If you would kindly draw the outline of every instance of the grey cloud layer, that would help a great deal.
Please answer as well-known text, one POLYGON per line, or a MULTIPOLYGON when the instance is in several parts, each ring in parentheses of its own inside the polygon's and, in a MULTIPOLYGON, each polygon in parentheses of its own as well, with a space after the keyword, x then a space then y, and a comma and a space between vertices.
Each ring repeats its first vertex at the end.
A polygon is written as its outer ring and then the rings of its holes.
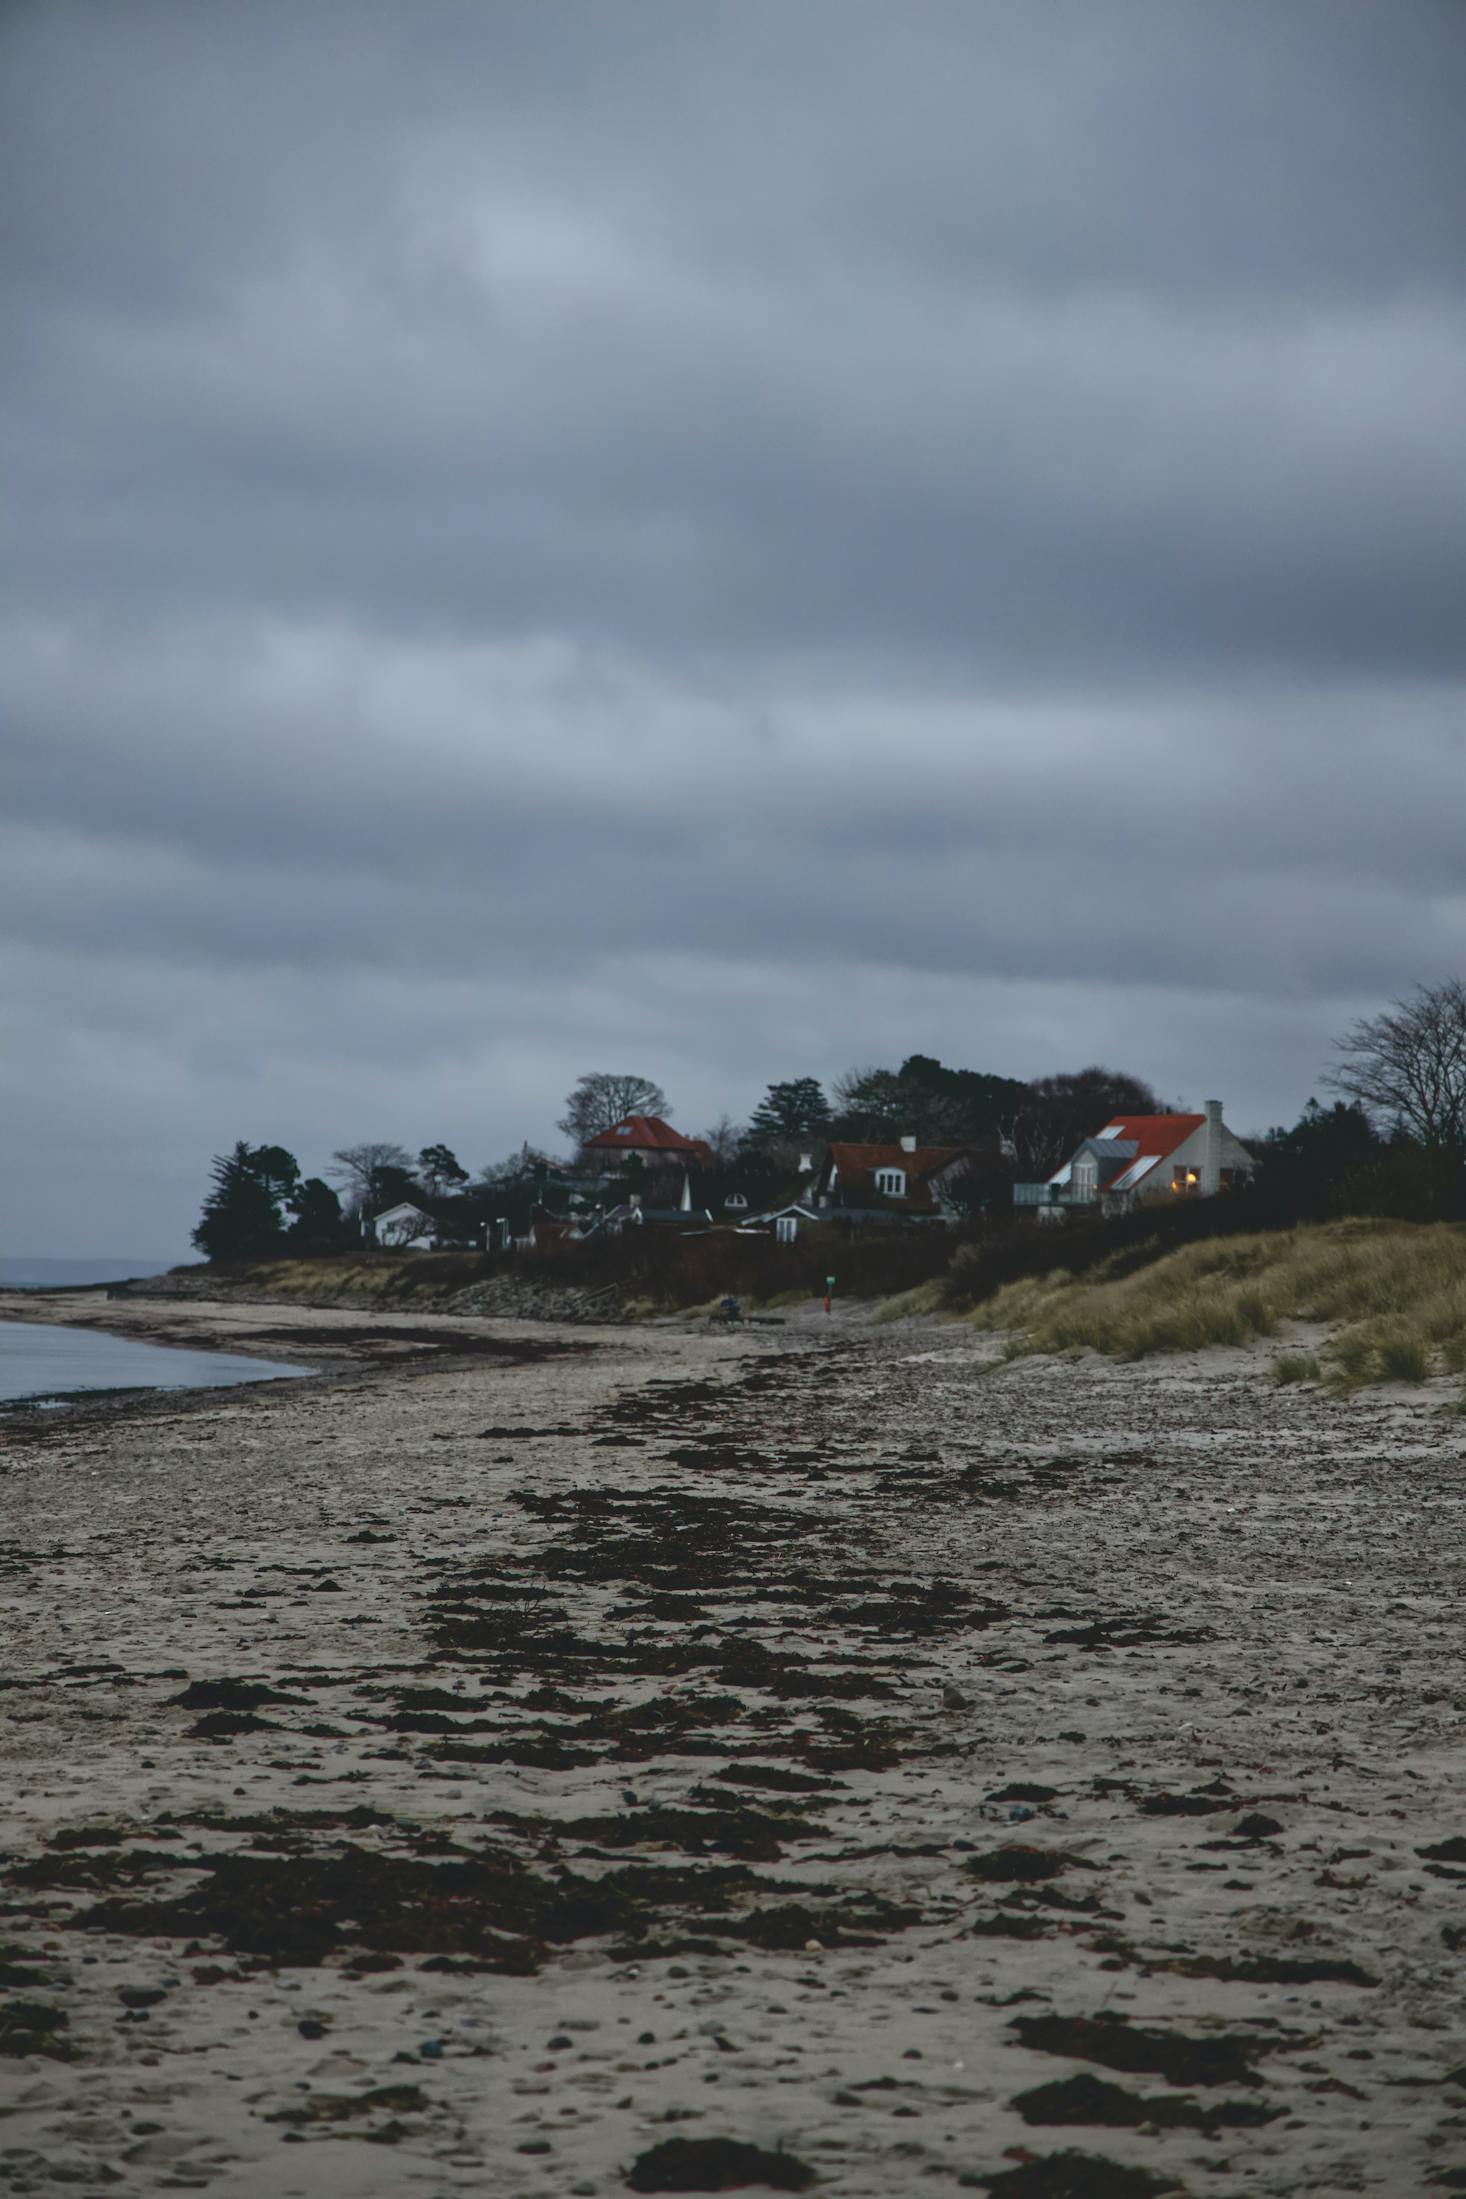
POLYGON ((1462 960, 1463 412, 1466 20, 1456 8, 1301 0, 1285 9, 989 4, 641 7, 54 5, 13 10, 0 37, 0 307, 16 337, 0 370, 0 453, 14 488, 1 529, 0 908, 15 949, 0 976, 30 1066, 6 1071, 8 1104, 68 1126, 66 1157, 106 1111, 84 1091, 111 1048, 153 1193, 115 1197, 114 1243, 163 1210, 176 1247, 207 1150, 240 1132, 329 1139, 332 1093, 350 1084, 362 1134, 471 1136, 480 1152, 548 1131, 566 1078, 623 1039, 692 1107, 748 1104, 764 1077, 917 1046, 1024 1073, 1100 1051, 1194 1091, 1222 1056, 1256 1116, 1299 1104, 1343 1015, 1462 960))
POLYGON ((1452 569, 1466 552, 1466 517, 1444 461, 1459 431, 1461 139, 1443 83, 1466 56, 1461 24, 1428 8, 1381 36, 1369 10, 1292 8, 1285 18, 1139 7, 1096 33, 1085 12, 915 8, 897 30, 876 11, 703 10, 695 29, 654 7, 632 35, 590 27, 586 11, 435 10, 253 13, 129 7, 112 20, 62 6, 17 37, 9 120, 23 326, 17 459, 32 498, 9 578, 51 599, 238 603, 511 634, 542 624, 666 653, 860 650, 958 662, 1015 682, 1141 675, 1197 662, 1461 668, 1452 569))

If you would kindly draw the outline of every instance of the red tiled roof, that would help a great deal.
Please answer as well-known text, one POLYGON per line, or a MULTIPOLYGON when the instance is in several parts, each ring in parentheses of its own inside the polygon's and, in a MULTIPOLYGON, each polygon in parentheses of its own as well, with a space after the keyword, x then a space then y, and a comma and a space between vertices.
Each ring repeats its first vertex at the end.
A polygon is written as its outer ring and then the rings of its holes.
POLYGON ((905 1203, 927 1208, 936 1206, 925 1178, 965 1153, 969 1148, 958 1146, 919 1146, 913 1151, 898 1143, 856 1143, 834 1142, 829 1149, 829 1159, 839 1181, 847 1186, 863 1178, 872 1178, 877 1169, 898 1168, 906 1172, 908 1187, 905 1203))
POLYGON ((1120 1116, 1112 1117, 1097 1135, 1116 1137, 1134 1141, 1140 1149, 1137 1157, 1146 1156, 1165 1158, 1206 1122, 1205 1114, 1197 1113, 1120 1116))
POLYGON ((588 1141, 588 1151, 655 1152, 705 1161, 712 1159, 711 1152, 704 1141, 686 1138, 661 1118, 632 1114, 616 1125, 588 1141))
POLYGON ((1125 1174, 1144 1160, 1163 1161, 1206 1123, 1205 1114, 1178 1113, 1173 1114, 1113 1116, 1097 1134, 1136 1143, 1137 1152, 1131 1159, 1121 1164, 1109 1181, 1125 1174))

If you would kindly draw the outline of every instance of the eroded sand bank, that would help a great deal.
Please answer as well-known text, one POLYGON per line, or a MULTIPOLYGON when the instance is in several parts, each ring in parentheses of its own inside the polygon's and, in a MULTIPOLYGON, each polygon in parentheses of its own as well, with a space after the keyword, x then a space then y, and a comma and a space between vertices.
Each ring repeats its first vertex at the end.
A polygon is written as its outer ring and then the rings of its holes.
POLYGON ((996 1362, 992 1343, 952 1329, 824 1327, 726 1337, 228 1307, 111 1308, 100 1300, 75 1315, 319 1363, 322 1380, 4 1426, 0 1487, 7 1877, 0 1949, 0 2183, 19 2192, 208 2190, 219 2197, 612 2193, 674 2141, 751 2143, 852 2199, 992 2183, 1000 2197, 1422 2192, 1466 2167, 1466 2048, 1458 1944, 1466 1944, 1466 1691, 1459 1667, 1463 1435, 1425 1396, 1333 1400, 1267 1387, 1256 1360, 1219 1354, 1202 1367, 996 1362))

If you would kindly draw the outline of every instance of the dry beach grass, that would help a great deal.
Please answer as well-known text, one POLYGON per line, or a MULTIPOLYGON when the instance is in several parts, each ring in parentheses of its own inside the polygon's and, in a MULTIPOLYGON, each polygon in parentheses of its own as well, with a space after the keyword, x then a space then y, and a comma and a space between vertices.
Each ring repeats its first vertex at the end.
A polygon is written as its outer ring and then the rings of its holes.
MULTIPOLYGON (((1113 1275, 1100 1268, 1081 1281, 1059 1273, 1017 1283, 1001 1290, 969 1318, 981 1329, 1013 1332, 1018 1351, 1059 1352, 1088 1347, 1124 1360, 1274 1337, 1288 1323, 1326 1324, 1331 1328, 1320 1370, 1345 1388, 1371 1382, 1421 1382, 1432 1372, 1466 1373, 1466 1226, 1353 1220, 1192 1243, 1130 1274, 1113 1275)), ((1281 1362, 1283 1380, 1309 1379, 1308 1354, 1287 1354, 1281 1362)))
POLYGON ((1466 2046, 1458 1985, 1466 1906, 1458 1624, 1463 1431, 1423 1394, 1271 1385, 1265 1353, 1236 1348, 1136 1361, 1003 1356, 1002 1340, 946 1323, 792 1322, 786 1334, 716 1337, 682 1328, 567 1329, 254 1307, 97 1307, 80 1316, 313 1357, 333 1378, 4 1426, 5 1915, 0 1921, 0 2179, 17 2192, 206 2190, 223 2199, 615 2193, 721 2174, 859 2199, 984 2186, 1001 2199, 1430 2191, 1466 2173, 1466 2046))

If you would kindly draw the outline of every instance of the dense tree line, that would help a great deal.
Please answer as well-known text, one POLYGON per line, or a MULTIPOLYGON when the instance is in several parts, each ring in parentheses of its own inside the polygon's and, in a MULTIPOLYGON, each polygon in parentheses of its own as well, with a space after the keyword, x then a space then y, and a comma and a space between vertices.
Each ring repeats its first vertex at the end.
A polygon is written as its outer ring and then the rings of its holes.
POLYGON ((331 1249, 362 1239, 364 1223, 399 1202, 437 1201, 470 1179, 446 1144, 423 1147, 414 1164, 408 1151, 395 1143, 378 1142, 342 1148, 333 1155, 331 1170, 346 1196, 320 1177, 304 1177, 295 1156, 279 1145, 252 1146, 242 1141, 212 1162, 210 1186, 192 1242, 208 1259, 255 1258, 280 1250, 331 1249))
POLYGON ((830 1101, 817 1081, 808 1077, 770 1086, 741 1141, 742 1152, 788 1155, 816 1138, 875 1144, 914 1134, 921 1145, 986 1150, 1009 1161, 1020 1177, 1050 1174, 1082 1138, 1113 1114, 1162 1112, 1163 1104, 1147 1084, 1132 1075, 1097 1067, 1027 1082, 988 1073, 947 1067, 934 1057, 912 1054, 897 1068, 867 1066, 853 1069, 834 1081, 830 1101))
MULTIPOLYGON (((964 1148, 973 1158, 962 1196, 976 1213, 1003 1205, 1007 1183, 1048 1177, 1084 1138, 1113 1116, 1166 1112, 1166 1103, 1138 1076, 1097 1066, 1025 1082, 915 1054, 896 1067, 858 1066, 825 1087, 810 1074, 771 1082, 745 1126, 723 1117, 704 1134, 714 1177, 771 1193, 795 1184, 826 1142, 883 1143, 911 1134, 924 1146, 964 1148)), ((1466 1214, 1466 987, 1455 981, 1418 987, 1378 1016, 1358 1020, 1340 1040, 1328 1085, 1341 1096, 1328 1108, 1311 1099, 1292 1128, 1276 1127, 1254 1143, 1260 1173, 1249 1197, 1273 1214, 1295 1219, 1337 1213, 1431 1216, 1466 1214)), ((605 1174, 585 1152, 592 1139, 632 1113, 666 1118, 671 1108, 662 1087, 644 1076, 591 1071, 576 1081, 559 1126, 573 1150, 567 1161, 526 1146, 472 1178, 446 1143, 427 1144, 414 1155, 397 1142, 368 1142, 336 1149, 326 1180, 303 1176, 295 1156, 279 1145, 239 1143, 212 1163, 210 1186, 193 1242, 210 1259, 259 1257, 270 1252, 358 1243, 375 1217, 403 1202, 418 1206, 461 1243, 479 1242, 486 1224, 503 1218, 520 1235, 534 1210, 605 1174)), ((655 1201, 681 1187, 634 1162, 617 1172, 655 1201)))
POLYGON ((229 1153, 213 1159, 210 1188, 192 1242, 209 1260, 260 1256, 286 1245, 335 1240, 341 1233, 341 1206, 335 1191, 319 1178, 303 1178, 297 1160, 285 1148, 274 1145, 251 1146, 240 1140, 229 1153))
MULTIPOLYGON (((527 1145, 473 1177, 446 1143, 427 1144, 414 1155, 397 1141, 366 1141, 336 1149, 325 1179, 303 1176, 295 1156, 280 1146, 239 1144, 213 1161, 211 1184, 193 1242, 209 1259, 256 1258, 274 1251, 325 1250, 360 1242, 378 1216, 403 1203, 418 1207, 460 1243, 481 1243, 486 1225, 501 1221, 521 1235, 539 1206, 566 1200, 578 1173, 583 1182, 606 1173, 585 1151, 592 1139, 632 1113, 666 1117, 670 1102, 653 1079, 594 1071, 578 1079, 559 1126, 574 1150, 565 1161, 527 1145)), ((965 1147, 975 1154, 972 1196, 988 1204, 994 1185, 1061 1146, 1066 1151, 1106 1111, 1159 1105, 1138 1080, 1097 1069, 1034 1084, 945 1066, 932 1057, 914 1055, 895 1068, 862 1067, 835 1081, 830 1093, 810 1074, 772 1082, 745 1126, 724 1118, 705 1133, 714 1175, 746 1186, 750 1198, 797 1186, 828 1140, 879 1141, 913 1133, 923 1145, 965 1147)), ((659 1172, 635 1161, 614 1172, 653 1203, 676 1200, 681 1169, 659 1172)))

